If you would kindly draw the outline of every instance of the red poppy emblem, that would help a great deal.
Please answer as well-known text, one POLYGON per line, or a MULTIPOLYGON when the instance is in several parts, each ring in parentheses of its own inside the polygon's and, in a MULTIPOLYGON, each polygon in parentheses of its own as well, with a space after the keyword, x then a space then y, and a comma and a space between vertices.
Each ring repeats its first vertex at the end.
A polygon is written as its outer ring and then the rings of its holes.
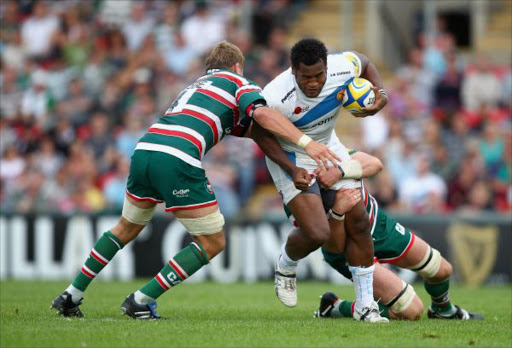
POLYGON ((301 113, 302 109, 300 106, 297 106, 294 111, 295 114, 297 114, 301 113))

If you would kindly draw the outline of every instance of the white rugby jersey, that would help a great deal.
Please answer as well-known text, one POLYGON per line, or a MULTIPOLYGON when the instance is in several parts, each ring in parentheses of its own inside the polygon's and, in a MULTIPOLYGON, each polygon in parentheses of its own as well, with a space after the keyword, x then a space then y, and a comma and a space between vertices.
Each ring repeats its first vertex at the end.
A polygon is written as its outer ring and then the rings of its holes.
MULTIPOLYGON (((290 68, 279 75, 264 88, 263 93, 268 105, 286 116, 297 128, 317 142, 327 144, 334 133, 334 127, 338 117, 338 111, 341 106, 342 98, 341 92, 354 77, 359 77, 361 72, 361 62, 357 55, 351 52, 345 52, 334 54, 329 54, 327 58, 327 79, 319 95, 313 99, 305 96, 298 86, 290 68)), ((305 153, 304 149, 287 141, 277 138, 285 150, 289 151, 305 153)))

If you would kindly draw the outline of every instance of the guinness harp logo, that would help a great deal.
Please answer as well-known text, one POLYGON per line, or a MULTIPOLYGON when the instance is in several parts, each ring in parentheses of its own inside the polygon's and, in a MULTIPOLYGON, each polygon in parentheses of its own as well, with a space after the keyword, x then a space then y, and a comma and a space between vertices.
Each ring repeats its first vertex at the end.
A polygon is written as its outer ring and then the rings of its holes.
POLYGON ((451 225, 448 231, 448 235, 457 267, 460 272, 461 279, 465 284, 476 286, 482 284, 486 279, 495 265, 497 250, 498 230, 495 226, 478 227, 462 223, 456 223, 451 225))

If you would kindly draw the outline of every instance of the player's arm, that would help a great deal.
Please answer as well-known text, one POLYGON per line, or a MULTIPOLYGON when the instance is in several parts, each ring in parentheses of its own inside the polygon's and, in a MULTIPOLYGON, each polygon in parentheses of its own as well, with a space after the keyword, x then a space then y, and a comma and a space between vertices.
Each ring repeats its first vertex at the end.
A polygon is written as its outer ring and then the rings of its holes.
POLYGON ((388 102, 388 98, 387 94, 384 89, 381 77, 375 65, 371 62, 367 56, 358 52, 351 51, 346 54, 352 54, 356 55, 360 62, 360 74, 359 76, 371 82, 373 86, 372 89, 375 93, 376 99, 374 104, 366 108, 360 109, 363 111, 354 115, 354 116, 359 117, 364 117, 368 116, 373 115, 385 107, 388 102))
POLYGON ((382 162, 378 158, 362 152, 357 152, 353 150, 349 150, 349 154, 351 155, 351 159, 347 161, 342 161, 338 167, 331 167, 326 170, 316 170, 317 179, 320 185, 325 188, 328 188, 341 179, 359 179, 371 177, 379 173, 383 168, 382 162))
POLYGON ((258 145, 265 154, 268 157, 275 163, 279 165, 282 169, 292 177, 296 188, 301 190, 305 190, 307 189, 312 178, 304 168, 298 167, 290 160, 273 134, 263 128, 256 122, 252 122, 250 129, 247 135, 251 137, 258 145))
POLYGON ((341 159, 333 152, 329 150, 327 146, 316 142, 296 128, 290 120, 280 113, 265 105, 260 105, 259 107, 255 108, 252 114, 253 119, 262 127, 276 136, 295 144, 305 149, 306 153, 318 163, 320 167, 327 166, 329 161, 336 165, 341 159))
POLYGON ((293 178, 294 184, 297 189, 303 190, 307 189, 312 178, 306 170, 295 165, 285 153, 274 135, 263 128, 251 119, 247 117, 243 119, 236 125, 231 133, 232 136, 252 138, 262 150, 266 156, 281 167, 288 174, 293 178))

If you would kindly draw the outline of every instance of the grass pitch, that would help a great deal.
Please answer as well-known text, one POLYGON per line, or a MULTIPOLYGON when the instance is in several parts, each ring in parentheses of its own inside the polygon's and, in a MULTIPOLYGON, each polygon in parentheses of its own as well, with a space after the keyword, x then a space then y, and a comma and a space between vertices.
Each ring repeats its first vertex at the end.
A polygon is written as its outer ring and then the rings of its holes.
MULTIPOLYGON (((353 287, 341 287, 319 282, 299 282, 299 305, 291 310, 280 304, 275 296, 272 283, 242 284, 219 284, 215 283, 183 284, 171 290, 158 301, 158 311, 169 320, 145 322, 122 316, 119 307, 125 296, 142 285, 142 281, 125 283, 116 282, 106 283, 97 282, 92 284, 81 308, 86 316, 83 320, 58 317, 49 307, 52 299, 68 285, 62 282, 35 282, 5 281, 0 284, 0 310, 1 316, 0 347, 162 347, 166 346, 197 347, 465 347, 512 347, 511 314, 511 286, 472 288, 452 287, 451 292, 453 302, 465 308, 486 314, 485 321, 468 322, 428 320, 425 314, 423 319, 417 322, 394 321, 387 325, 371 325, 348 319, 313 319, 313 312, 318 306, 320 294, 327 290, 332 290, 343 296, 353 298, 353 287)), ((427 305, 428 298, 421 284, 416 284, 415 289, 427 305)))

